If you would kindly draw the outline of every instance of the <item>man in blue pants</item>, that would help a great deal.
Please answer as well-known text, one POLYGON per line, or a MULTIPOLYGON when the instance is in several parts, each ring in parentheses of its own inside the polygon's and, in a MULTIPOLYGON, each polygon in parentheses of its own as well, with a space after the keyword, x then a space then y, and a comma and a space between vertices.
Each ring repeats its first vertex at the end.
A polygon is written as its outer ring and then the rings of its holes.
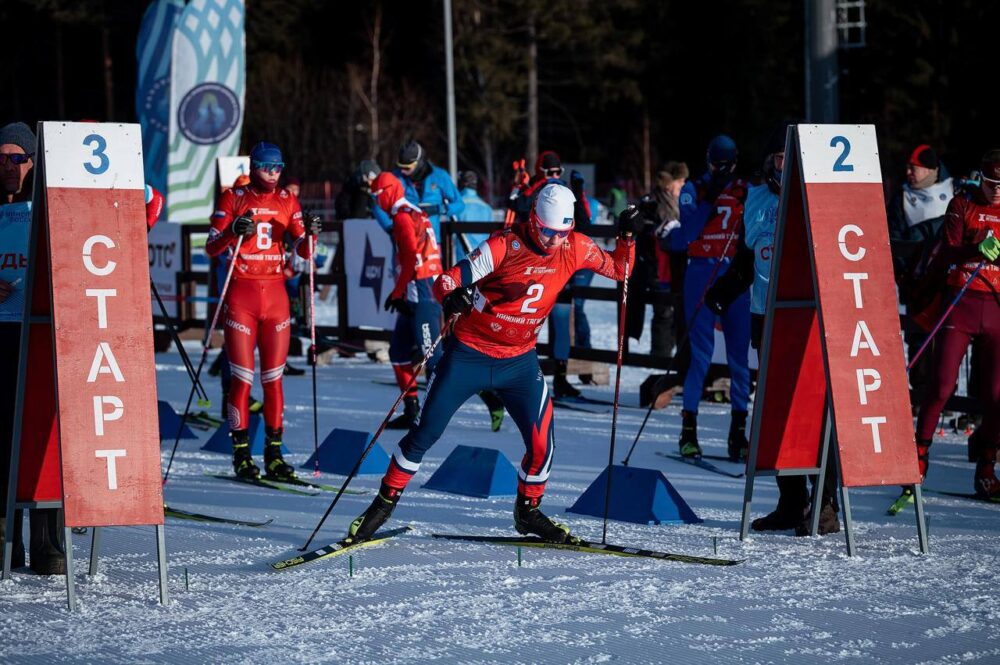
POLYGON ((535 351, 538 332, 567 280, 575 271, 586 268, 618 281, 625 279, 635 253, 631 238, 638 215, 634 208, 627 208, 618 221, 622 237, 613 253, 607 253, 586 236, 574 231, 573 205, 576 197, 563 185, 553 183, 543 187, 533 203, 528 222, 495 233, 434 283, 434 294, 442 303, 447 320, 456 321, 445 351, 430 380, 424 410, 394 450, 378 494, 367 510, 350 524, 349 537, 361 541, 369 539, 390 516, 407 484, 416 474, 428 449, 438 440, 455 412, 470 396, 486 388, 497 392, 517 425, 525 442, 525 454, 521 461, 514 514, 514 526, 520 534, 533 534, 552 542, 565 542, 571 538, 568 528, 549 519, 538 509, 551 471, 554 449, 553 406, 535 351))
MULTIPOLYGON (((684 384, 680 454, 686 457, 700 457, 702 453, 697 436, 697 412, 714 349, 715 312, 703 305, 705 294, 715 280, 727 271, 731 259, 736 253, 743 230, 743 209, 747 194, 747 184, 734 176, 738 153, 735 141, 721 134, 710 142, 707 152, 708 167, 704 175, 695 182, 696 195, 691 202, 682 201, 680 208, 680 232, 687 245, 688 261, 684 282, 684 309, 688 324, 691 359, 684 384)), ((719 316, 724 334, 731 381, 732 416, 728 440, 729 455, 736 459, 745 456, 748 445, 745 434, 749 393, 749 374, 748 359, 750 335, 749 296, 744 292, 719 316)))

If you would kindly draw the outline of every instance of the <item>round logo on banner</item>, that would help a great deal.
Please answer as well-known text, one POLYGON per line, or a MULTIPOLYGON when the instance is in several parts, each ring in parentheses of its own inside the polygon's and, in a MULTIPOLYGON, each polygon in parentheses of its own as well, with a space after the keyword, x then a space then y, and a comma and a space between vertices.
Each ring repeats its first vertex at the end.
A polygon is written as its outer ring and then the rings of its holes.
POLYGON ((144 100, 143 107, 150 125, 161 132, 168 133, 169 103, 169 96, 170 76, 165 76, 156 80, 149 89, 144 100))
POLYGON ((240 117, 240 108, 238 99, 235 93, 224 85, 212 82, 199 85, 193 88, 183 97, 178 108, 178 125, 183 135, 192 142, 204 145, 218 143, 230 135, 237 127, 240 117))

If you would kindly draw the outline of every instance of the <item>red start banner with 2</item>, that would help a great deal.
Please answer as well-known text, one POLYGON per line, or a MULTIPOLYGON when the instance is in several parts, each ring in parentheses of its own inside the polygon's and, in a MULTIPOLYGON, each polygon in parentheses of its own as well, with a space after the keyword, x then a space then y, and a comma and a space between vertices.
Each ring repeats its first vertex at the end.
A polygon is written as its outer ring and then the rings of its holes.
POLYGON ((163 513, 155 372, 151 316, 140 130, 138 125, 46 122, 41 124, 39 174, 45 179, 35 221, 49 246, 37 245, 36 254, 48 253, 55 366, 55 392, 61 465, 62 492, 67 526, 162 525, 163 513))
POLYGON ((775 254, 764 344, 768 367, 763 369, 754 426, 756 472, 818 467, 827 413, 832 414, 831 432, 838 449, 842 484, 846 487, 881 485, 906 485, 920 482, 887 227, 875 128, 869 125, 801 125, 790 127, 786 150, 784 196, 775 236, 775 254))

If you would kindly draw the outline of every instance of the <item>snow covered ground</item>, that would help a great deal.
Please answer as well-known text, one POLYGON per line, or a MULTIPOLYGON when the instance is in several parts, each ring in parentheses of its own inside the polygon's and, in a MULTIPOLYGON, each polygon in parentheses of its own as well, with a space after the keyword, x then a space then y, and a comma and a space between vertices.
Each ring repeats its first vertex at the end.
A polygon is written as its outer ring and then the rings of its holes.
MULTIPOLYGON (((747 560, 740 566, 723 568, 526 548, 520 568, 514 549, 430 539, 432 532, 511 534, 511 498, 475 499, 420 489, 456 444, 496 447, 516 464, 523 450, 517 430, 508 419, 498 434, 489 432, 486 409, 475 399, 461 409, 416 476, 390 524, 412 524, 413 533, 353 554, 353 577, 346 556, 276 573, 266 564, 292 555, 316 524, 333 495, 310 497, 257 489, 205 476, 230 470, 226 456, 198 451, 208 434, 182 443, 165 494, 171 506, 246 519, 275 518, 272 525, 257 529, 167 519, 171 605, 158 606, 153 528, 107 529, 100 572, 94 579, 83 574, 90 536, 74 536, 79 612, 66 612, 63 577, 43 578, 22 571, 0 586, 0 662, 212 662, 711 663, 1000 663, 1000 611, 996 593, 1000 556, 1000 506, 927 495, 932 554, 918 554, 912 509, 894 518, 884 515, 895 488, 852 490, 859 556, 847 558, 842 534, 814 539, 775 534, 736 540, 744 483, 655 455, 656 451, 674 451, 679 430, 678 406, 653 414, 631 464, 663 471, 705 522, 697 525, 647 526, 611 522, 608 542, 710 556, 715 538, 720 556, 747 560)), ((544 508, 563 519, 581 536, 599 540, 602 521, 564 512, 606 465, 611 416, 556 410, 557 454, 544 508)), ((373 431, 396 396, 392 388, 372 382, 391 379, 391 368, 356 358, 319 369, 321 436, 335 427, 373 431)), ((286 440, 293 461, 301 465, 313 447, 309 374, 286 378, 286 440)), ((965 459, 964 436, 956 434, 933 446, 929 488, 970 492, 972 467, 965 459)), ((189 386, 176 352, 157 355, 159 397, 182 409, 189 386)), ((707 453, 723 454, 728 421, 726 406, 703 404, 700 435, 707 453)), ((372 497, 345 495, 315 542, 335 541, 372 497)), ((613 305, 589 303, 598 346, 613 348, 613 305)), ((620 461, 638 428, 644 411, 628 407, 621 412, 616 458, 620 461)), ((773 482, 765 478, 757 484, 755 515, 771 510, 777 496, 773 482)), ((626 369, 623 376, 624 403, 634 405, 645 370, 626 369)), ((364 476, 351 487, 375 491, 379 476, 364 476)), ((381 443, 389 451, 402 434, 387 431, 381 443)), ((611 386, 586 390, 590 396, 611 398, 611 386)), ((218 385, 213 378, 208 384, 218 405, 218 385)))

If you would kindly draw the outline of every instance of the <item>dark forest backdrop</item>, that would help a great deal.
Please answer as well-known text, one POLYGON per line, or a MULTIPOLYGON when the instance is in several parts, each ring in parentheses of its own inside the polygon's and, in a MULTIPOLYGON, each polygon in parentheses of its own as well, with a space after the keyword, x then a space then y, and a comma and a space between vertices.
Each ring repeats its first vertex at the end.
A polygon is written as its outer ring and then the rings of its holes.
MULTIPOLYGON (((567 162, 596 162, 599 182, 621 175, 641 184, 647 167, 668 159, 686 159, 696 172, 702 167, 705 143, 717 132, 728 132, 740 143, 744 170, 755 168, 763 138, 778 119, 803 116, 803 7, 799 0, 748 0, 723 2, 547 0, 453 0, 460 169, 473 168, 489 180, 506 182, 510 161, 529 152, 528 114, 531 43, 537 47, 539 148, 556 148, 567 162)), ((247 0, 247 88, 243 148, 262 138, 281 144, 293 171, 305 180, 342 179, 357 160, 372 153, 388 165, 403 137, 414 136, 426 144, 434 161, 447 166, 442 1, 354 2, 311 0, 247 0)), ((935 146, 953 172, 968 172, 985 149, 1000 145, 992 66, 996 30, 1000 27, 1000 3, 965 0, 868 0, 866 48, 840 51, 840 121, 877 124, 885 175, 896 176, 912 146, 925 141, 935 146)), ((3 65, 0 69, 0 120, 83 119, 134 121, 135 39, 146 3, 138 0, 2 0, 3 65)))

